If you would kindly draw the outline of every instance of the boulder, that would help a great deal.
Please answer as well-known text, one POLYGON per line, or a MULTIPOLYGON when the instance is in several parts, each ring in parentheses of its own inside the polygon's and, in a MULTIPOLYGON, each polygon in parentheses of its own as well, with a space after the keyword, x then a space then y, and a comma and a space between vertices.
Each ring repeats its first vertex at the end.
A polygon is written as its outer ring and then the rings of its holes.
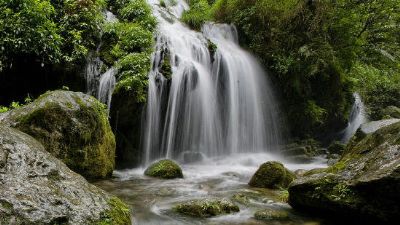
POLYGON ((182 170, 178 164, 171 160, 165 159, 164 159, 150 165, 145 171, 144 174, 148 176, 166 179, 183 178, 183 175, 182 170))
POLYGON ((383 119, 385 120, 373 121, 362 124, 356 134, 356 135, 358 138, 362 138, 369 134, 373 133, 379 129, 390 125, 395 123, 400 122, 400 119, 383 119))
POLYGON ((115 138, 109 124, 106 110, 104 105, 91 96, 81 93, 66 91, 52 91, 44 94, 33 102, 25 106, 10 111, 1 115, 0 123, 13 127, 30 135, 43 144, 48 152, 60 159, 72 170, 88 178, 103 178, 111 175, 115 165, 115 138))
POLYGON ((327 215, 339 215, 342 217, 362 218, 364 220, 376 220, 380 222, 400 221, 400 173, 400 122, 381 128, 358 141, 357 138, 353 138, 347 146, 340 161, 326 169, 321 169, 317 170, 313 173, 307 173, 302 177, 292 182, 289 188, 289 204, 296 209, 313 212, 321 212, 327 215))
POLYGON ((232 213, 239 212, 239 207, 230 201, 225 199, 203 199, 199 200, 193 200, 183 203, 178 204, 174 208, 175 211, 182 214, 194 217, 202 218, 206 218, 220 215, 224 214, 228 214, 232 213))
POLYGON ((62 162, 46 151, 43 145, 30 136, 15 129, 0 125, 0 224, 93 224, 113 224, 124 225, 131 224, 130 211, 127 205, 117 198, 90 184, 81 176, 72 171, 62 162))
POLYGON ((261 165, 251 179, 249 183, 250 186, 264 188, 284 188, 288 186, 295 178, 295 174, 290 171, 284 167, 282 163, 273 161, 269 161, 261 165))

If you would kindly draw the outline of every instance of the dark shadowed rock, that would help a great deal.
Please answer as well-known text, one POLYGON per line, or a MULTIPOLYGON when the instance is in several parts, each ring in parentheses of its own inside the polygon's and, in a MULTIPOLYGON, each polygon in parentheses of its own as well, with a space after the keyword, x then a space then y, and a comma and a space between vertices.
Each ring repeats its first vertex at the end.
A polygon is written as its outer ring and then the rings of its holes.
POLYGON ((72 225, 79 224, 109 224, 126 225, 131 224, 129 208, 117 198, 109 195, 102 190, 88 183, 84 178, 70 170, 67 166, 44 149, 43 145, 30 136, 15 129, 0 125, 0 224, 68 224, 72 225))
POLYGON ((360 218, 365 220, 374 219, 383 222, 400 221, 400 123, 396 123, 391 125, 383 127, 375 132, 367 135, 361 139, 354 137, 347 146, 340 161, 326 169, 317 170, 313 173, 307 173, 302 177, 292 182, 289 188, 289 202, 294 208, 312 212, 323 212, 329 214, 360 218))
POLYGON ((87 178, 102 178, 111 175, 115 164, 115 138, 110 127, 106 110, 104 105, 91 96, 82 93, 66 91, 52 91, 44 94, 32 103, 0 115, 0 123, 13 127, 30 135, 43 144, 48 152, 60 159, 71 169, 87 178))
POLYGON ((287 187, 295 178, 295 174, 285 168, 282 163, 278 162, 270 161, 262 164, 250 180, 249 185, 254 187, 267 188, 276 188, 287 187))

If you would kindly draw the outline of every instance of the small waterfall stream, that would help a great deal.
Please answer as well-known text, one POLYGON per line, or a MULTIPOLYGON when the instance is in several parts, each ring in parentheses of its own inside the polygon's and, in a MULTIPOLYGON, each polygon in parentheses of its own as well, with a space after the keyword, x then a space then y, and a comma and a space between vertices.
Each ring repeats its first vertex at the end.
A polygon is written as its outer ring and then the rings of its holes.
POLYGON ((235 27, 230 25, 209 23, 203 26, 202 32, 192 31, 178 20, 183 10, 188 8, 187 4, 181 0, 167 10, 159 6, 158 1, 152 0, 151 3, 159 23, 156 48, 152 61, 153 68, 149 75, 149 83, 147 107, 143 137, 143 144, 145 155, 144 163, 146 164, 158 158, 177 158, 184 152, 199 152, 209 156, 227 155, 234 153, 272 151, 277 148, 280 142, 280 135, 278 109, 265 73, 255 58, 240 48, 237 42, 237 33, 235 27), (170 64, 172 76, 168 78, 162 68, 166 64, 170 64))
POLYGON ((363 123, 367 122, 367 118, 365 110, 365 107, 359 94, 357 93, 353 93, 354 101, 350 114, 348 126, 341 132, 343 133, 341 141, 346 144, 356 132, 357 130, 363 123))
MULTIPOLYGON (((110 110, 111 106, 111 100, 116 81, 115 76, 117 74, 117 70, 113 67, 109 68, 105 73, 101 73, 102 68, 104 64, 98 56, 95 57, 90 55, 87 64, 85 73, 86 85, 86 90, 87 94, 94 96, 101 102, 107 105, 108 111, 110 110)), ((107 9, 104 13, 104 16, 107 23, 113 23, 118 21, 115 15, 107 9)), ((102 43, 100 43, 94 55, 98 55, 98 53, 102 43)))

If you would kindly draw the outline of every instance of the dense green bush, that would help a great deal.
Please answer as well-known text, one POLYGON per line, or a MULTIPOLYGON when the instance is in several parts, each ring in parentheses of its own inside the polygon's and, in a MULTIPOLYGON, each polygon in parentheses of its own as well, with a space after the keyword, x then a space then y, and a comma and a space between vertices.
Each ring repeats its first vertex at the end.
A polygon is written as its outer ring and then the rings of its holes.
POLYGON ((190 8, 189 10, 184 12, 181 19, 184 22, 194 29, 200 30, 201 26, 207 21, 211 21, 212 19, 210 12, 210 6, 207 0, 190 0, 189 3, 190 8))
POLYGON ((352 68, 351 74, 355 80, 356 86, 360 93, 363 100, 368 107, 368 112, 370 119, 375 120, 383 119, 384 114, 383 111, 387 106, 393 106, 400 107, 400 74, 398 71, 394 71, 378 69, 372 66, 358 63, 352 68))
POLYGON ((21 60, 20 58, 35 60, 40 60, 44 64, 69 63, 82 63, 87 55, 89 49, 93 49, 98 41, 100 32, 100 25, 104 19, 102 13, 105 6, 104 0, 83 0, 79 1, 71 0, 6 0, 0 2, 0 69, 10 66, 15 60, 21 60))
POLYGON ((12 66, 13 61, 25 55, 42 61, 42 63, 54 63, 59 62, 62 54, 61 50, 62 40, 60 33, 60 29, 54 20, 55 12, 54 8, 48 0, 36 1, 38 0, 2 0, 0 3, 0 72, 4 69, 12 66))

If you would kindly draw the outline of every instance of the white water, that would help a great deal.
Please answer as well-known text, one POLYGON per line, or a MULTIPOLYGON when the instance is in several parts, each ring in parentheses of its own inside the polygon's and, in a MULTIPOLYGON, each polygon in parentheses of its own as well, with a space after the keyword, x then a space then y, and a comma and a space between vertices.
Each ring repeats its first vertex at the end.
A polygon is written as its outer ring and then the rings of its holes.
POLYGON ((234 153, 271 151, 276 149, 280 143, 280 136, 278 110, 265 74, 256 59, 239 47, 236 29, 232 26, 221 24, 206 24, 200 33, 191 30, 176 19, 181 15, 183 9, 188 9, 187 4, 181 0, 174 6, 169 7, 169 12, 159 6, 158 1, 152 0, 151 3, 159 23, 156 47, 152 62, 153 67, 149 75, 149 85, 145 126, 142 139, 145 154, 144 163, 148 163, 157 158, 179 158, 180 154, 186 151, 201 152, 209 157, 227 155, 234 153), (164 77, 160 70, 163 60, 171 59, 172 75, 171 81, 164 77), (214 43, 217 47, 215 54, 211 57, 209 50, 208 40, 214 43))
MULTIPOLYGON (((85 74, 86 86, 86 90, 87 94, 94 96, 101 102, 107 105, 109 111, 110 110, 111 104, 111 99, 112 95, 115 85, 116 81, 115 76, 117 73, 117 71, 113 66, 104 73, 101 73, 101 70, 104 64, 99 57, 90 56, 87 63, 85 74)), ((107 10, 103 13, 105 19, 107 23, 113 23, 119 21, 114 14, 107 10)), ((100 43, 96 51, 97 56, 102 43, 100 43)))
POLYGON ((367 122, 367 118, 365 110, 365 107, 359 94, 357 93, 353 93, 354 101, 351 111, 348 125, 347 126, 343 131, 343 135, 341 140, 343 143, 347 143, 350 139, 356 132, 359 127, 364 123, 367 122))

